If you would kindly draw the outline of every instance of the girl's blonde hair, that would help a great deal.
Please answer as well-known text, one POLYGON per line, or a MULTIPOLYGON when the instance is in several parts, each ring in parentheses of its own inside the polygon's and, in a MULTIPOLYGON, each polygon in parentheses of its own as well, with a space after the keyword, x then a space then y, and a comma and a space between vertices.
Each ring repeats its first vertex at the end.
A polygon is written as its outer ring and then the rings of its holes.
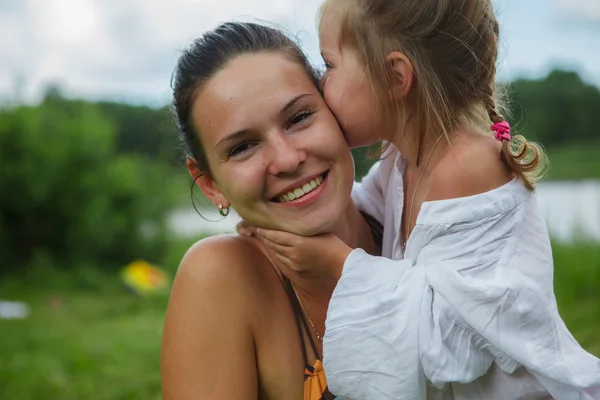
MULTIPOLYGON (((320 11, 320 22, 328 12, 340 17, 340 48, 354 50, 365 64, 367 76, 371 81, 378 106, 383 114, 386 132, 401 132, 406 121, 404 103, 387 101, 393 80, 393 74, 386 57, 395 50, 404 54, 412 61, 416 83, 413 87, 417 122, 420 129, 418 140, 422 140, 426 135, 447 135, 466 121, 470 125, 486 132, 491 132, 490 125, 504 120, 505 110, 502 100, 503 91, 496 87, 495 83, 499 36, 499 26, 493 11, 491 0, 326 0, 320 11)), ((543 175, 546 157, 540 145, 527 141, 522 135, 514 135, 511 140, 503 142, 501 156, 514 175, 523 181, 529 190, 534 190, 536 180, 543 175)))

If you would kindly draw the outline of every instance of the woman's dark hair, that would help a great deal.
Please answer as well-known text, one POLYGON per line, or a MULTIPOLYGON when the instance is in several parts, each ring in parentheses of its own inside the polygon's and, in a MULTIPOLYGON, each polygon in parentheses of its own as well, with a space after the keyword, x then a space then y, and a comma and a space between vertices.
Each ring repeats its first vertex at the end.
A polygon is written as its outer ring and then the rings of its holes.
POLYGON ((197 127, 193 120, 192 113, 192 107, 198 91, 215 75, 226 66, 229 62, 242 55, 272 52, 280 52, 302 66, 318 88, 318 75, 297 43, 280 30, 255 23, 239 22, 229 22, 223 24, 194 41, 188 48, 184 50, 176 65, 171 84, 173 91, 172 113, 174 117, 180 139, 184 147, 186 156, 194 159, 199 170, 204 173, 210 173, 205 151, 202 145, 197 127))

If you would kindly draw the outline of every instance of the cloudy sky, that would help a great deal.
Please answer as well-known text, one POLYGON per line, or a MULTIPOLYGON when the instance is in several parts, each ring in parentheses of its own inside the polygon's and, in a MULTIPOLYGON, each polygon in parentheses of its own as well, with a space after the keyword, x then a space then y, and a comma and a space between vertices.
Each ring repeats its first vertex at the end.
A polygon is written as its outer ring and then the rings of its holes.
MULTIPOLYGON (((315 20, 316 11, 321 0, 0 0, 0 99, 18 97, 34 103, 49 83, 58 83, 68 96, 125 101, 158 106, 167 103, 170 97, 169 79, 180 50, 201 33, 226 20, 262 20, 274 23, 299 36, 312 60, 320 65, 315 20)), ((502 31, 500 74, 503 80, 520 76, 535 77, 542 76, 554 67, 576 69, 588 81, 600 85, 600 0, 495 0, 502 31)))

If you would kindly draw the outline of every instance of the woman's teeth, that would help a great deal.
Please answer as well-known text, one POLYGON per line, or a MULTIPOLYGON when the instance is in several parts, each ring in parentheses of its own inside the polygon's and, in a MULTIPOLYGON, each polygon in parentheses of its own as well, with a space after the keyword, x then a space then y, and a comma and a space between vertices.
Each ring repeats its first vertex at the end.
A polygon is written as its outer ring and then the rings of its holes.
POLYGON ((323 177, 318 177, 305 184, 301 187, 297 188, 283 195, 278 198, 279 202, 287 202, 292 201, 301 197, 312 191, 323 183, 323 177))

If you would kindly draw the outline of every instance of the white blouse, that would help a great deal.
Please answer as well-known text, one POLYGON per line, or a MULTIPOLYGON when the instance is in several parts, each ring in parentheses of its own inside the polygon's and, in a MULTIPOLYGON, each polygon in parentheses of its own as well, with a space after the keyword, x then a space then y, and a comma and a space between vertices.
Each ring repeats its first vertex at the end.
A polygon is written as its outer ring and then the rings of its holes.
POLYGON ((360 184, 356 184, 352 196, 359 209, 370 214, 384 225, 382 257, 371 256, 359 249, 354 250, 346 260, 341 278, 333 294, 328 310, 324 342, 324 365, 330 391, 341 398, 362 400, 403 399, 554 399, 565 400, 600 399, 600 360, 583 350, 570 333, 559 315, 553 289, 553 261, 548 231, 538 209, 536 197, 516 179, 494 190, 469 197, 423 203, 414 229, 406 245, 406 254, 402 253, 400 231, 403 202, 403 174, 405 165, 397 150, 391 149, 390 153, 373 167, 360 184))

